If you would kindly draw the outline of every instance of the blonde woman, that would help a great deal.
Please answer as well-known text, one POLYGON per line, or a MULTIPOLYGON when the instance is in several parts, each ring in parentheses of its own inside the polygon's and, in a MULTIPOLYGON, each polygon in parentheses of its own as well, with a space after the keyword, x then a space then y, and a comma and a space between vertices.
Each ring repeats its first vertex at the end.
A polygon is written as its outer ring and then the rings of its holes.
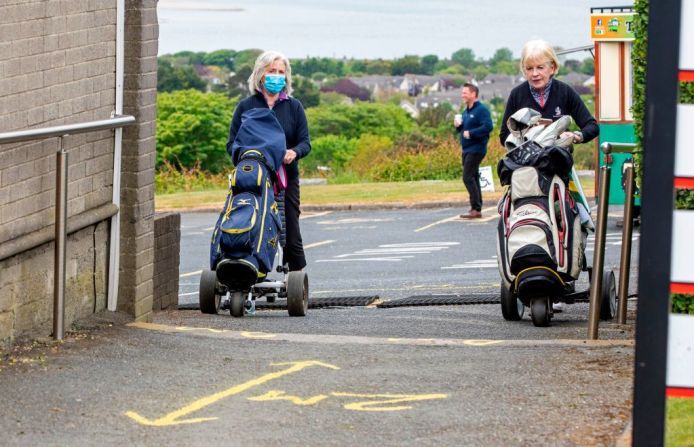
POLYGON ((500 130, 500 141, 503 146, 510 132, 507 126, 507 119, 519 109, 527 107, 535 110, 541 113, 542 117, 554 121, 565 115, 570 115, 581 131, 562 133, 561 138, 572 137, 574 143, 588 142, 598 136, 599 130, 596 120, 590 113, 581 99, 572 87, 554 78, 559 69, 559 62, 553 48, 544 40, 531 40, 525 44, 522 50, 520 62, 520 71, 527 80, 514 88, 511 92, 507 101, 505 111, 500 130))
POLYGON ((253 71, 248 80, 249 96, 241 101, 236 108, 231 122, 227 148, 230 155, 233 142, 241 125, 241 116, 248 110, 255 108, 268 108, 273 110, 285 134, 287 151, 283 161, 286 169, 287 183, 285 194, 285 218, 286 240, 283 263, 288 263, 290 271, 302 270, 306 264, 299 224, 300 206, 300 196, 298 160, 306 156, 311 149, 308 127, 305 112, 300 101, 292 97, 291 68, 289 61, 283 54, 275 51, 266 51, 257 58, 253 71))

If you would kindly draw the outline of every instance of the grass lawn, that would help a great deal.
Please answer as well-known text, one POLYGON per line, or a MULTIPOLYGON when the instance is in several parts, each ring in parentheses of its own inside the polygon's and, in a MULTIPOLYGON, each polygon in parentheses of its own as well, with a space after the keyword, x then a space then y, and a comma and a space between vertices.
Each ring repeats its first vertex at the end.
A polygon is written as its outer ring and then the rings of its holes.
MULTIPOLYGON (((301 199, 302 205, 314 206, 327 205, 399 204, 411 205, 421 202, 467 202, 468 196, 461 180, 453 181, 434 181, 396 182, 324 185, 305 185, 301 187, 301 199)), ((155 203, 157 211, 182 209, 203 208, 222 209, 227 190, 218 189, 198 192, 184 192, 168 194, 156 194, 155 203)), ((485 192, 482 197, 486 202, 485 206, 496 202, 501 196, 501 187, 497 184, 495 193, 485 192)), ((594 184, 592 177, 582 178, 582 184, 587 195, 592 196, 594 184)))
POLYGON ((667 397, 666 420, 666 447, 694 447, 694 399, 681 397, 667 397))

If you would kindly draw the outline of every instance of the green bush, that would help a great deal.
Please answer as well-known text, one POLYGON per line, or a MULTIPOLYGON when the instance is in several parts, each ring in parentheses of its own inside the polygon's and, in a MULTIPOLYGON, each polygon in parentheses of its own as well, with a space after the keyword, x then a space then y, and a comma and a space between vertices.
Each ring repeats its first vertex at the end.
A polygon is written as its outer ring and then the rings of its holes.
POLYGON ((301 160, 300 166, 304 175, 311 175, 316 173, 319 166, 329 167, 332 172, 339 172, 353 158, 356 153, 357 145, 357 140, 353 139, 348 139, 342 136, 332 135, 327 135, 312 139, 311 144, 312 148, 309 156, 301 160))
POLYGON ((165 161, 180 170, 201 166, 212 173, 220 172, 231 165, 226 149, 229 126, 235 106, 235 101, 217 93, 203 93, 196 90, 184 90, 170 93, 159 93, 157 99, 157 167, 161 168, 165 161))
POLYGON ((315 139, 327 135, 338 135, 349 139, 358 138, 363 134, 379 135, 393 138, 414 128, 416 124, 410 116, 397 105, 358 102, 352 105, 342 104, 336 104, 314 107, 306 110, 311 137, 315 139))

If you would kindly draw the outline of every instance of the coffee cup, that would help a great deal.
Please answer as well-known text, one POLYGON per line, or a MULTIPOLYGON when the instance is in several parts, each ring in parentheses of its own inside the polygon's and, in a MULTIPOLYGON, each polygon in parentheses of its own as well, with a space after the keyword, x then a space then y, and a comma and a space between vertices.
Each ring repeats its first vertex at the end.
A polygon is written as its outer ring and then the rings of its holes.
POLYGON ((454 117, 454 123, 457 127, 458 126, 461 124, 462 124, 462 114, 455 114, 454 117))

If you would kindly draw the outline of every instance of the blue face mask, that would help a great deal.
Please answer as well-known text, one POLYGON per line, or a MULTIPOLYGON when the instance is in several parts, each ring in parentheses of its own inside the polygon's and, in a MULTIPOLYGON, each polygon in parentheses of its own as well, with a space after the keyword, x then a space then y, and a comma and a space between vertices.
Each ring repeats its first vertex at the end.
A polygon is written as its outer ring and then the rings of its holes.
POLYGON ((265 76, 264 87, 267 92, 271 94, 276 94, 280 92, 284 88, 286 84, 286 80, 285 75, 275 74, 266 74, 265 76))

